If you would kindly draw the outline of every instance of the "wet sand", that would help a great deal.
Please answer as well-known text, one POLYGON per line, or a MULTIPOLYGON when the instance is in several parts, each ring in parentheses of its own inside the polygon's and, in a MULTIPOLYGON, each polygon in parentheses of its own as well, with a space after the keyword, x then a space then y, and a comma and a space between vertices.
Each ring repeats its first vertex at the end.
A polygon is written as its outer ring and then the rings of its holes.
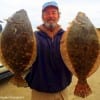
MULTIPOLYGON (((3 82, 1 83, 0 81, 0 100, 31 100, 31 89, 29 88, 19 88, 12 84, 9 80, 8 78, 7 80, 6 80, 3 82)), ((72 82, 68 88, 68 94, 69 100, 100 100, 100 68, 93 74, 88 79, 88 83, 90 86, 92 90, 92 94, 87 97, 88 98, 83 99, 79 97, 78 97, 73 94, 75 86, 77 82, 77 79, 74 75, 73 78, 72 82)))

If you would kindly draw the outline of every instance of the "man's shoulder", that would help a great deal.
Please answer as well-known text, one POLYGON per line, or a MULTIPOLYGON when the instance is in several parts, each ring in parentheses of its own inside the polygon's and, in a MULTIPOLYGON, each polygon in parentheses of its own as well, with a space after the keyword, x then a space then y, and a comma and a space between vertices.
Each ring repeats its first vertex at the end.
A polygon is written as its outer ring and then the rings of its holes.
POLYGON ((40 30, 35 30, 34 32, 35 34, 40 32, 40 30))
POLYGON ((42 31, 38 30, 35 30, 34 33, 37 38, 42 37, 44 36, 42 31))
POLYGON ((34 33, 35 35, 39 35, 40 31, 41 30, 35 30, 34 33))
POLYGON ((62 28, 60 28, 59 32, 64 32, 66 31, 62 28))

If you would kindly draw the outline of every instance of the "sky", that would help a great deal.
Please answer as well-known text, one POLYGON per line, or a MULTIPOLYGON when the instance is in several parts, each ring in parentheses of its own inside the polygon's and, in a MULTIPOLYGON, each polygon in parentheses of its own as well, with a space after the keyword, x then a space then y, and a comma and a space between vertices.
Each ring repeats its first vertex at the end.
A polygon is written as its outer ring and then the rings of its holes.
POLYGON ((21 10, 21 9, 25 9, 27 12, 29 18, 31 22, 33 29, 33 30, 37 29, 35 28, 40 25, 41 24, 42 24, 41 14, 42 6, 45 2, 50 1, 56 1, 58 4, 60 11, 61 15, 60 16, 59 24, 63 27, 61 28, 68 29, 66 28, 70 25, 69 23, 74 19, 78 12, 80 12, 80 11, 85 13, 89 18, 93 24, 96 28, 100 28, 100 0, 0 0, 0 20, 4 21, 5 22, 1 24, 3 25, 4 27, 6 23, 7 22, 3 20, 8 18, 12 16, 15 12, 21 10))

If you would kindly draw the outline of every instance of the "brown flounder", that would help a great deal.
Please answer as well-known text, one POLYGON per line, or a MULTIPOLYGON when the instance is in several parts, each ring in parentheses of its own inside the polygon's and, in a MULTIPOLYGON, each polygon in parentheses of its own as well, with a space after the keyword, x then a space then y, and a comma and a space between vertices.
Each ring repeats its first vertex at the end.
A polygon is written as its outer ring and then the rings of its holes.
POLYGON ((8 19, 7 18, 7 23, 1 35, 0 44, 0 48, 2 64, 6 67, 12 72, 14 73, 15 77, 15 84, 19 86, 23 85, 24 80, 23 80, 21 76, 22 76, 22 73, 28 69, 32 64, 35 60, 36 56, 36 41, 35 36, 33 32, 31 24, 26 11, 23 9, 22 9, 18 11, 13 14, 13 16, 8 19))
POLYGON ((100 64, 100 36, 96 30, 94 26, 89 19, 85 14, 86 13, 79 12, 76 17, 72 22, 71 25, 68 29, 63 35, 61 41, 60 47, 61 53, 62 58, 66 65, 73 74, 78 77, 78 82, 75 89, 74 94, 78 96, 83 97, 83 98, 87 96, 92 92, 90 87, 89 86, 87 82, 87 78, 96 71, 100 64))

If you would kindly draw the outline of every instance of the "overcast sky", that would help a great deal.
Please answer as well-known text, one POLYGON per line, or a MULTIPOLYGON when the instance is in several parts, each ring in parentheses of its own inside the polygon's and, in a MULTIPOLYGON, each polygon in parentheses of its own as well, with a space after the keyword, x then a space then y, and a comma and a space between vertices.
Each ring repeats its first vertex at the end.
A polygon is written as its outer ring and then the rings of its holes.
MULTIPOLYGON (((65 30, 67 28, 69 24, 67 23, 70 23, 79 11, 84 12, 90 19, 94 25, 95 27, 99 27, 100 29, 100 0, 53 0, 56 1, 58 3, 60 10, 61 13, 61 17, 59 21, 59 25, 60 23, 61 25, 65 30)), ((27 12, 33 28, 33 31, 38 25, 42 24, 41 16, 41 12, 42 6, 46 1, 52 1, 50 0, 0 0, 0 20, 6 19, 16 12, 17 11, 21 9, 25 9, 27 12)))

